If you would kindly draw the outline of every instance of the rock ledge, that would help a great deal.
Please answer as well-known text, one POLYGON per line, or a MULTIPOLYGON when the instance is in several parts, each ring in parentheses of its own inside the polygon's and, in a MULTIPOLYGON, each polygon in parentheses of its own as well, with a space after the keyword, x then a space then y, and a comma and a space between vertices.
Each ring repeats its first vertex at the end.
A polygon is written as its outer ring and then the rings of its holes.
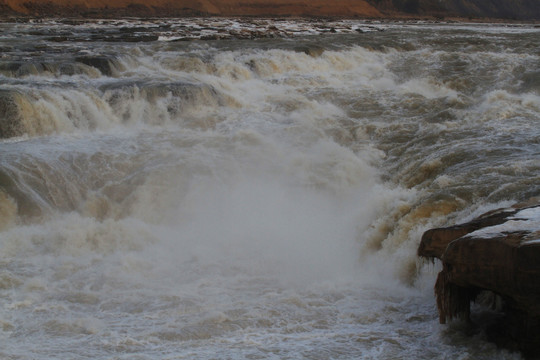
POLYGON ((469 319, 471 302, 490 294, 492 305, 496 304, 501 314, 501 321, 487 331, 499 345, 522 351, 526 356, 539 357, 540 350, 540 199, 531 199, 527 203, 517 204, 512 207, 491 211, 469 222, 445 228, 431 229, 424 233, 418 251, 419 256, 431 259, 437 258, 442 261, 443 269, 439 274, 435 286, 438 310, 441 324, 455 317, 469 319))

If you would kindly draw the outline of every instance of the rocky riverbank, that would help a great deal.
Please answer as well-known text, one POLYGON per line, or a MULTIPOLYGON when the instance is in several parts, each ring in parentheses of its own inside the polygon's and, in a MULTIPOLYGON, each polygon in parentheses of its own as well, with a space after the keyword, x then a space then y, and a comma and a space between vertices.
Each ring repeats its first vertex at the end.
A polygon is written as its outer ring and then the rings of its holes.
POLYGON ((436 258, 442 260, 443 270, 439 273, 435 287, 438 309, 441 323, 454 318, 470 319, 472 301, 480 302, 488 305, 499 312, 500 317, 488 330, 488 335, 501 345, 520 350, 526 355, 534 358, 540 354, 540 259, 540 199, 534 199, 525 203, 487 213, 469 222, 445 228, 432 229, 424 233, 418 252, 419 256, 431 259, 436 258))

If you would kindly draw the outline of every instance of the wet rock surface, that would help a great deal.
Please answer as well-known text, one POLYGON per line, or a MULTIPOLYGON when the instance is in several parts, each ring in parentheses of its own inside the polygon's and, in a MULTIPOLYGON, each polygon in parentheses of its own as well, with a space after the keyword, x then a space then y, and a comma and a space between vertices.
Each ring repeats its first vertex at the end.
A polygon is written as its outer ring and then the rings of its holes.
POLYGON ((540 204, 537 198, 527 203, 514 205, 513 207, 495 210, 485 214, 469 222, 445 228, 431 229, 424 233, 418 251, 419 256, 431 259, 437 258, 442 261, 443 269, 439 274, 435 286, 440 322, 443 323, 454 318, 470 319, 471 312, 470 308, 471 302, 477 301, 487 293, 491 295, 490 307, 496 303, 501 316, 499 320, 487 329, 488 335, 501 346, 522 351, 527 357, 536 358, 540 355, 540 257, 540 204))
POLYGON ((0 119, 0 139, 8 138, 22 134, 21 123, 21 119, 19 107, 17 104, 16 99, 17 94, 13 91, 3 90, 0 89, 0 114, 4 114, 0 119))
MULTIPOLYGON (((18 48, 19 54, 13 54, 13 46, 2 46, 0 50, 2 55, 9 53, 13 59, 20 59, 22 50, 35 61, 45 53, 60 51, 65 54, 72 53, 62 45, 77 43, 91 43, 95 42, 114 43, 146 43, 159 41, 180 42, 199 40, 243 40, 289 38, 304 36, 335 34, 359 34, 384 31, 388 23, 384 21, 371 20, 361 21, 355 20, 259 18, 197 18, 186 17, 173 19, 162 18, 144 19, 34 19, 20 19, 16 21, 23 23, 27 22, 33 25, 31 30, 10 28, 14 36, 31 36, 37 41, 32 45, 28 44, 18 48)), ((74 57, 81 58, 81 63, 103 69, 108 67, 106 61, 112 62, 111 55, 79 53, 74 53, 74 57), (107 57, 105 61, 99 57, 107 57)), ((25 60, 18 60, 20 64, 7 65, 0 55, 0 72, 13 71, 12 67, 16 66, 15 71, 25 60)))
POLYGON ((104 56, 82 56, 80 57, 76 57, 75 60, 76 61, 95 68, 99 70, 103 75, 108 76, 112 76, 115 70, 113 65, 112 60, 104 56))

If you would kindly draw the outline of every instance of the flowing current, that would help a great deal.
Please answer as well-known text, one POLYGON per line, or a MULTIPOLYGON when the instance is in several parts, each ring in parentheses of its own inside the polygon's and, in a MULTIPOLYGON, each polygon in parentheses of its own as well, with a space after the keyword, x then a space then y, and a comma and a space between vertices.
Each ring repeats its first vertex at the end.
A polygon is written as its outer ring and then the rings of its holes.
POLYGON ((406 24, 351 22, 239 21, 222 19, 186 20, 0 23, 0 359, 520 359, 519 354, 499 349, 488 341, 483 329, 458 322, 439 326, 432 288, 438 267, 418 261, 415 252, 424 230, 469 219, 483 212, 540 194, 540 28, 528 25, 406 24))

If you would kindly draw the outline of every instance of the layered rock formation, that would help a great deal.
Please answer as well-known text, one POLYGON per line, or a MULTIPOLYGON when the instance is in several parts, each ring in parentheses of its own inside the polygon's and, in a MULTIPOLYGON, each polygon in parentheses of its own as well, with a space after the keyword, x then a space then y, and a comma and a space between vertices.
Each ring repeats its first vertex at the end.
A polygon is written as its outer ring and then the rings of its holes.
POLYGON ((527 356, 538 356, 540 351, 540 203, 536 199, 523 204, 518 204, 510 208, 496 210, 485 214, 467 223, 445 228, 433 229, 424 233, 418 252, 419 256, 432 259, 437 258, 442 261, 443 269, 438 276, 435 289, 441 324, 455 317, 468 319, 470 314, 470 303, 489 293, 498 303, 498 307, 501 312, 501 321, 495 326, 489 329, 494 338, 505 346, 523 351, 527 356))
POLYGON ((0 0, 0 10, 9 9, 11 13, 15 13, 34 16, 82 16, 86 17, 101 16, 109 17, 128 16, 148 17, 153 16, 291 16, 327 16, 368 17, 381 17, 382 15, 374 6, 363 0, 339 0, 331 2, 323 0, 186 0, 179 1, 163 0, 16 0, 0 0))
POLYGON ((168 17, 191 16, 256 16, 260 17, 281 16, 295 16, 385 18, 429 17, 434 18, 454 17, 495 18, 523 20, 540 19, 540 7, 537 0, 364 0, 337 0, 331 1, 317 0, 153 0, 0 0, 0 16, 15 16, 49 17, 53 16, 94 18, 101 17, 168 17))

